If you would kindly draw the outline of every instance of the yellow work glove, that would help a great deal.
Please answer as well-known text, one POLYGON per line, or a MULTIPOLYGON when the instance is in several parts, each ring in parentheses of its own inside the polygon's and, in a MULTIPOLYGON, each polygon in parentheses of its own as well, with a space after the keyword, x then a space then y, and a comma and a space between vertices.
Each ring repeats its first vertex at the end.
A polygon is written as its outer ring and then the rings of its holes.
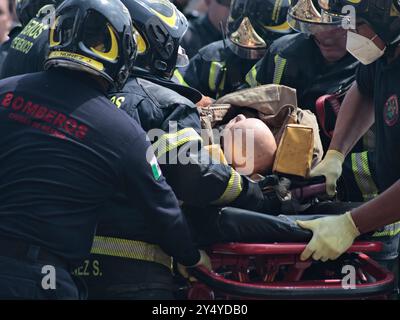
POLYGON ((192 268, 202 266, 206 268, 207 270, 211 271, 212 269, 212 267, 210 259, 206 252, 202 250, 199 250, 200 255, 200 259, 198 263, 192 266, 188 267, 184 266, 180 264, 177 265, 178 270, 181 275, 185 278, 190 280, 191 281, 196 281, 196 279, 192 277, 190 277, 188 273, 187 268, 192 268))
POLYGON ((327 217, 314 220, 304 221, 296 221, 299 226, 305 229, 311 230, 313 233, 313 237, 301 255, 301 260, 308 260, 311 256, 315 260, 321 260, 324 262, 328 260, 335 260, 351 246, 355 238, 360 235, 360 234, 351 216, 350 211, 342 215, 327 217))
POLYGON ((328 150, 328 151, 325 157, 310 173, 310 177, 325 176, 326 180, 326 191, 328 195, 333 197, 336 192, 336 185, 338 180, 342 173, 342 166, 345 158, 343 154, 338 151, 334 150, 328 150))

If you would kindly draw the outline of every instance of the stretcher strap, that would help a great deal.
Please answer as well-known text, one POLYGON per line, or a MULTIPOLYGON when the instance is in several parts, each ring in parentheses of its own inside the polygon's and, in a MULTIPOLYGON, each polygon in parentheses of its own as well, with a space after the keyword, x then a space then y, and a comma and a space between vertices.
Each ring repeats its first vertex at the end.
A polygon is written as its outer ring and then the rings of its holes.
POLYGON ((322 130, 327 137, 332 138, 333 136, 333 130, 329 131, 326 128, 326 123, 325 125, 326 118, 325 107, 327 102, 331 106, 336 116, 338 115, 340 107, 340 102, 336 95, 324 95, 317 99, 316 104, 316 114, 319 121, 320 126, 322 130))
POLYGON ((378 194, 378 188, 373 180, 371 172, 369 167, 368 156, 368 152, 367 151, 360 153, 351 153, 352 165, 352 169, 355 179, 360 190, 362 194, 364 201, 368 201, 374 199, 378 194))
POLYGON ((109 237, 95 236, 91 252, 93 254, 112 256, 145 261, 158 263, 163 265, 172 270, 173 264, 173 259, 162 251, 160 247, 156 245, 138 241, 109 237))
POLYGON ((237 173, 232 167, 231 170, 231 176, 226 189, 220 198, 212 203, 212 204, 217 205, 226 205, 234 201, 239 196, 242 191, 242 179, 239 173, 237 173))
POLYGON ((165 154, 191 141, 202 141, 202 139, 196 131, 192 128, 186 128, 181 130, 174 133, 166 134, 162 135, 157 142, 153 143, 153 147, 156 157, 159 159, 165 154))

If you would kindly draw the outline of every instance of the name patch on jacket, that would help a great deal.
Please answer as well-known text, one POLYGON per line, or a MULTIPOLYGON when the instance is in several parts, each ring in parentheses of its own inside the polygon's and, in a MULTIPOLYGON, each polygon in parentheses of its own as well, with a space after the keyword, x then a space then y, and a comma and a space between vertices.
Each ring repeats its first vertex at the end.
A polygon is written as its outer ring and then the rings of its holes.
POLYGON ((14 95, 14 93, 10 92, 5 95, 0 104, 3 107, 10 110, 9 119, 32 127, 57 137, 61 138, 65 138, 65 134, 71 135, 79 139, 84 139, 88 131, 88 127, 77 120, 69 116, 51 108, 39 104, 29 100, 21 96, 14 95))

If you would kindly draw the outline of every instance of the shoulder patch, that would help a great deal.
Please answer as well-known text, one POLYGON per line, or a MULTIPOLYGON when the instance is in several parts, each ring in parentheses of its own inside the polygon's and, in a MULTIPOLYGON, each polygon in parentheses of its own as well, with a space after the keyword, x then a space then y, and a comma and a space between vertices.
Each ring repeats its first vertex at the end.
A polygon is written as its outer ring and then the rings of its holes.
POLYGON ((154 180, 159 180, 162 175, 162 172, 157 160, 156 156, 154 155, 150 162, 151 169, 153 174, 153 177, 156 179, 154 180))
POLYGON ((384 108, 384 119, 387 126, 391 127, 395 125, 398 121, 399 115, 398 96, 394 94, 395 95, 390 96, 386 102, 384 108))

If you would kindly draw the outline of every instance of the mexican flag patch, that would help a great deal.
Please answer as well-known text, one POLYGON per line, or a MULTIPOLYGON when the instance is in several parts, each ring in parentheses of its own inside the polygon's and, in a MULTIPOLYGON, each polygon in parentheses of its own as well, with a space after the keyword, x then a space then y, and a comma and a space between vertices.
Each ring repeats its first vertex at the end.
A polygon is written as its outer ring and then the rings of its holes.
POLYGON ((153 156, 152 160, 150 162, 151 167, 154 178, 158 181, 162 174, 162 173, 157 160, 155 156, 153 156))

